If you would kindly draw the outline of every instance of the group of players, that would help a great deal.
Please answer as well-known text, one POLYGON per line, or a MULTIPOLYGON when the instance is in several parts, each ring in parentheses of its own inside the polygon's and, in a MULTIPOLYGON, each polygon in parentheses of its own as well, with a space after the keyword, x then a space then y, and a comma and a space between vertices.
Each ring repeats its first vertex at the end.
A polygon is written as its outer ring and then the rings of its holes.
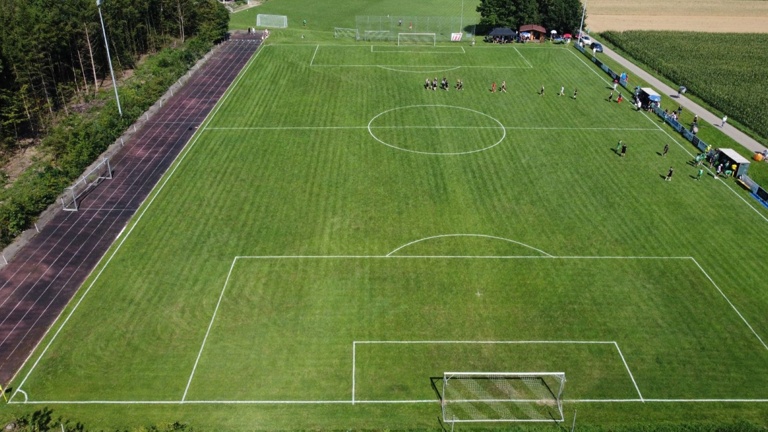
MULTIPOLYGON (((424 82, 423 87, 426 90, 432 90, 436 91, 438 89, 438 85, 441 90, 449 90, 450 86, 446 77, 443 77, 439 83, 437 77, 431 80, 427 77, 424 82)), ((495 81, 491 84, 490 92, 493 93, 500 92, 507 93, 507 85, 504 79, 499 87, 495 81)), ((461 79, 457 79, 455 86, 454 86, 456 90, 463 90, 463 82, 461 79)), ((544 96, 545 92, 544 86, 542 85, 538 93, 540 96, 544 96)), ((565 87, 562 86, 558 95, 563 97, 565 94, 565 87)), ((578 94, 578 89, 575 89, 572 97, 575 100, 578 94)))
MULTIPOLYGON (((426 78, 424 85, 424 89, 428 90, 432 90, 436 91, 438 87, 438 80, 436 76, 433 80, 426 78)), ((446 77, 443 77, 439 84, 441 90, 449 90, 450 86, 446 77)), ((461 79, 457 79, 455 86, 455 90, 463 90, 463 82, 461 79)))

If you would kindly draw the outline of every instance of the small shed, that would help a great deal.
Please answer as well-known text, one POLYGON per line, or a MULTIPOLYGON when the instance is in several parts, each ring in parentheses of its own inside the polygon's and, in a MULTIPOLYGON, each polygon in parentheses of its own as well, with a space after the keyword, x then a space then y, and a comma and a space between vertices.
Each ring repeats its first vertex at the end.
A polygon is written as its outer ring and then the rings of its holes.
POLYGON ((715 159, 719 165, 719 163, 725 164, 723 171, 732 170, 734 177, 738 177, 747 173, 750 163, 751 162, 732 149, 724 148, 720 148, 715 155, 715 159), (737 167, 734 169, 734 165, 737 167))
POLYGON ((526 24, 528 25, 523 25, 519 28, 519 32, 523 33, 523 32, 532 34, 532 40, 542 40, 546 37, 547 33, 545 28, 539 25, 531 24, 526 24))

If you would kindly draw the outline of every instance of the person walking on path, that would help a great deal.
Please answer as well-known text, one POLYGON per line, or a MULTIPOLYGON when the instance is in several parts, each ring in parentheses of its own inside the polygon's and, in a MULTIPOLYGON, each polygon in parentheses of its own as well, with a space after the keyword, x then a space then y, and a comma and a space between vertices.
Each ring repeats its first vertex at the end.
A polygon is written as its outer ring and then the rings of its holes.
POLYGON ((670 167, 668 172, 665 178, 665 181, 671 181, 671 179, 674 173, 674 171, 673 167, 670 167))
POLYGON ((665 145, 662 152, 662 156, 665 157, 667 154, 669 150, 669 144, 665 144, 665 145))
POLYGON ((727 115, 724 115, 722 119, 721 128, 723 128, 726 124, 728 119, 727 115))

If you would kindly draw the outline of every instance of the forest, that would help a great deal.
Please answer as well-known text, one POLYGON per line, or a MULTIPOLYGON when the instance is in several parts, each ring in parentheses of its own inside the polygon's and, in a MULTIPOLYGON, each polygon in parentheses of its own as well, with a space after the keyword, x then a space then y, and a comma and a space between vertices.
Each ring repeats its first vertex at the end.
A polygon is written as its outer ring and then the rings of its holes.
POLYGON ((102 0, 99 6, 95 0, 0 0, 0 96, 0 164, 5 165, 16 155, 30 148, 36 148, 35 156, 26 170, 10 179, 5 170, 0 173, 0 246, 4 246, 33 222, 36 216, 50 204, 72 180, 77 176, 177 79, 216 43, 226 36, 229 19, 228 11, 216 0, 102 0), (120 90, 123 115, 119 114, 115 104, 104 33, 120 90))
POLYGON ((583 6, 580 0, 481 0, 477 10, 481 15, 481 25, 510 27, 516 29, 522 25, 531 24, 541 25, 547 29, 554 29, 565 33, 578 31, 581 21, 583 6))

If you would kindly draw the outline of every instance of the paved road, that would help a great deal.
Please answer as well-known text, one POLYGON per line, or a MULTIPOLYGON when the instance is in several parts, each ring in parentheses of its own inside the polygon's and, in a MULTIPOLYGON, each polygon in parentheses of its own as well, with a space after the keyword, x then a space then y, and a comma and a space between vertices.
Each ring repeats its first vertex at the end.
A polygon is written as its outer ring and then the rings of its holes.
POLYGON ((629 72, 645 81, 662 93, 673 97, 679 104, 693 113, 698 114, 701 119, 721 129, 724 133, 749 150, 756 152, 763 152, 767 148, 746 134, 727 123, 724 128, 720 126, 722 122, 720 117, 708 111, 696 103, 684 96, 677 98, 677 89, 673 89, 647 72, 643 70, 618 54, 614 51, 604 46, 604 54, 617 62, 629 72))

